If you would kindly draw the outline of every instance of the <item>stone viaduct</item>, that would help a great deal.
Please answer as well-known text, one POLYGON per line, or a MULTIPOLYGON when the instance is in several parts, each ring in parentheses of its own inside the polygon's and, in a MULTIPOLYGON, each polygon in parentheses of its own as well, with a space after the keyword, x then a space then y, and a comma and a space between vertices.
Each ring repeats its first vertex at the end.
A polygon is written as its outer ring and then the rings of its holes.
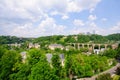
POLYGON ((118 44, 102 44, 88 43, 68 43, 68 45, 73 47, 74 49, 87 48, 92 50, 97 49, 101 50, 99 49, 103 48, 105 49, 110 48, 114 49, 118 47, 118 44))

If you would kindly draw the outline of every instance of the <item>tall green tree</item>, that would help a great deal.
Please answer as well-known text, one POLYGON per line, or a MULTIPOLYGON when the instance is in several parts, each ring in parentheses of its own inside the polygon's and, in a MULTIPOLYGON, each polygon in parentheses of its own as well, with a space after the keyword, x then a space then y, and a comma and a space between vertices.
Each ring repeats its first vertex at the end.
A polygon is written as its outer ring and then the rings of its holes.
POLYGON ((6 51, 6 49, 2 46, 0 46, 0 60, 2 56, 3 56, 6 51))
POLYGON ((10 75, 10 80, 28 80, 28 76, 30 75, 31 71, 31 67, 27 64, 19 64, 13 74, 10 75))
POLYGON ((27 54, 27 58, 28 64, 33 65, 37 63, 38 63, 42 56, 43 55, 45 54, 44 51, 36 49, 32 49, 30 50, 29 50, 27 54))
POLYGON ((73 78, 73 71, 72 66, 73 68, 73 62, 72 58, 70 54, 67 54, 65 60, 65 68, 67 76, 68 77, 71 79, 73 78))
POLYGON ((110 50, 107 50, 103 52, 103 56, 106 56, 110 58, 116 58, 117 54, 117 51, 112 49, 108 49, 110 50))
POLYGON ((43 60, 41 60, 31 68, 31 74, 29 76, 29 80, 58 80, 58 78, 55 74, 54 76, 54 71, 53 73, 52 69, 48 63, 44 58, 43 60))
POLYGON ((61 68, 61 64, 59 55, 55 54, 54 54, 51 60, 52 60, 52 65, 54 69, 55 74, 58 76, 60 76, 62 66, 61 68))
POLYGON ((20 55, 16 52, 14 51, 7 51, 2 57, 0 63, 1 68, 0 69, 0 73, 1 71, 0 75, 0 79, 3 80, 9 80, 9 75, 13 73, 14 69, 15 62, 16 63, 21 61, 20 55))

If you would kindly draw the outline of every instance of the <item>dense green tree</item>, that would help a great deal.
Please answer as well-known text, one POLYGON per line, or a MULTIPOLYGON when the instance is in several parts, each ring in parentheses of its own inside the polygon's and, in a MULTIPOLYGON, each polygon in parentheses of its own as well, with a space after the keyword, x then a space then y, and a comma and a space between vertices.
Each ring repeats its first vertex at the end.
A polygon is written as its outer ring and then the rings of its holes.
POLYGON ((29 80, 58 80, 58 78, 55 74, 54 76, 54 72, 53 72, 51 67, 50 66, 47 62, 46 60, 40 60, 38 63, 33 66, 31 70, 31 74, 29 76, 29 80))
POLYGON ((73 66, 72 67, 74 71, 74 74, 78 76, 79 77, 89 77, 93 75, 93 70, 90 63, 86 62, 85 61, 86 57, 89 58, 90 61, 90 58, 86 56, 80 55, 82 54, 76 54, 78 55, 74 55, 73 59, 74 57, 73 62, 73 66))
POLYGON ((31 67, 27 64, 19 64, 13 74, 10 75, 10 80, 28 80, 28 76, 30 75, 31 71, 31 67))
POLYGON ((9 79, 9 75, 13 73, 14 69, 14 66, 16 62, 20 62, 21 60, 20 55, 14 51, 7 51, 2 57, 0 63, 0 68, 1 66, 0 70, 1 74, 0 72, 0 79, 4 80, 8 80, 9 79))
POLYGON ((90 40, 89 36, 87 35, 78 35, 78 42, 81 43, 89 42, 90 40))
POLYGON ((6 51, 6 49, 2 46, 0 46, 0 60, 2 56, 3 56, 6 51))
POLYGON ((72 66, 73 65, 72 58, 70 54, 68 54, 67 56, 66 54, 65 63, 65 68, 67 76, 68 77, 71 79, 73 77, 73 73, 72 66))
POLYGON ((41 58, 42 56, 43 55, 46 53, 44 51, 36 49, 32 49, 28 51, 27 56, 27 60, 30 65, 33 65, 37 63, 37 61, 38 63, 41 58))
POLYGON ((26 41, 31 41, 33 39, 29 38, 19 38, 15 36, 0 36, 0 44, 5 44, 18 43, 22 43, 26 41))
POLYGON ((61 67, 62 69, 60 59, 59 55, 55 54, 54 54, 51 60, 52 60, 52 65, 54 69, 55 74, 60 77, 62 76, 60 76, 61 72, 61 67))
POLYGON ((85 77, 90 77, 94 74, 93 71, 93 70, 90 64, 86 64, 85 67, 85 77))
POLYGON ((117 52, 116 59, 120 60, 120 42, 118 45, 117 52))
POLYGON ((119 41, 120 39, 120 33, 115 33, 117 34, 111 34, 105 37, 108 39, 109 40, 119 41))
POLYGON ((63 40, 68 43, 75 42, 75 39, 71 36, 66 36, 68 37, 63 40))
POLYGON ((108 41, 105 37, 100 35, 94 34, 90 36, 90 40, 94 42, 95 43, 104 43, 108 41))
POLYGON ((110 58, 115 58, 117 55, 117 51, 112 49, 111 49, 104 51, 102 55, 105 56, 109 57, 110 58))

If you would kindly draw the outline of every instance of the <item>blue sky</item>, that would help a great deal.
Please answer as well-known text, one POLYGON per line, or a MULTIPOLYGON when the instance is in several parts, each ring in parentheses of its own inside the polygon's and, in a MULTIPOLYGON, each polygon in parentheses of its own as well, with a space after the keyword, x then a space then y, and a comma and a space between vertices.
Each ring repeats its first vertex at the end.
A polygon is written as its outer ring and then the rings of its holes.
POLYGON ((9 35, 23 37, 35 37, 53 35, 63 35, 76 34, 90 32, 92 33, 94 31, 98 34, 102 35, 106 35, 114 33, 120 33, 120 0, 0 0, 0 35, 9 35))

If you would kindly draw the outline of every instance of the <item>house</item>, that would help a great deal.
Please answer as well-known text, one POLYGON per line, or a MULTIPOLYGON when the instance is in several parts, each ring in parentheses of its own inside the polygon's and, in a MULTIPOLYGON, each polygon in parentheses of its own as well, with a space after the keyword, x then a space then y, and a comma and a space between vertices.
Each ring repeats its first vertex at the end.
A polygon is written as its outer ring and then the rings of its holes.
POLYGON ((15 43, 13 44, 8 44, 8 46, 15 47, 21 47, 21 44, 15 43))
POLYGON ((34 44, 33 43, 29 43, 28 46, 29 49, 34 47, 34 44))
POLYGON ((50 48, 48 49, 55 50, 57 48, 61 49, 62 50, 65 48, 60 44, 52 44, 48 46, 50 48))
POLYGON ((37 43, 35 43, 34 46, 34 48, 40 48, 40 45, 37 43))
POLYGON ((47 60, 50 64, 51 63, 52 55, 53 54, 48 53, 46 54, 47 60))
POLYGON ((64 67, 64 63, 65 57, 64 59, 64 54, 59 54, 60 59, 62 67, 63 65, 64 67))
POLYGON ((94 53, 99 54, 100 52, 104 52, 105 50, 105 48, 100 48, 102 49, 94 49, 94 53))
POLYGON ((94 53, 99 54, 100 52, 100 50, 98 49, 94 49, 94 53))
POLYGON ((31 48, 40 48, 40 45, 38 43, 32 44, 34 43, 29 43, 28 46, 29 50, 31 48))
POLYGON ((26 52, 25 51, 20 53, 22 57, 22 62, 24 63, 27 57, 26 56, 26 52))
POLYGON ((116 44, 114 44, 112 45, 112 49, 116 49, 118 46, 117 42, 116 44))

